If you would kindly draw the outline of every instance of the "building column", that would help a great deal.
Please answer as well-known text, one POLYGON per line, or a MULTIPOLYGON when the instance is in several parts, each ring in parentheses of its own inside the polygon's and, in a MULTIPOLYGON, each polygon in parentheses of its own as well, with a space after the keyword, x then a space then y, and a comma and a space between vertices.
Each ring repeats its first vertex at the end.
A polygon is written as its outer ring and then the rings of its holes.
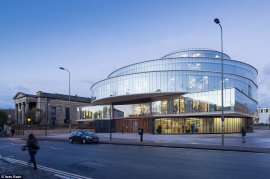
POLYGON ((25 124, 26 120, 26 115, 25 106, 26 106, 24 101, 22 104, 22 124, 25 124))
POLYGON ((149 113, 150 112, 149 116, 150 114, 148 128, 149 133, 155 134, 155 126, 154 119, 152 113, 152 99, 149 103, 149 111, 150 109, 149 113))
POLYGON ((18 124, 18 104, 15 104, 15 123, 18 124))
POLYGON ((19 106, 18 113, 18 123, 21 124, 22 124, 22 104, 20 103, 17 105, 19 106))
POLYGON ((26 102, 25 111, 27 113, 29 113, 29 102, 26 102))

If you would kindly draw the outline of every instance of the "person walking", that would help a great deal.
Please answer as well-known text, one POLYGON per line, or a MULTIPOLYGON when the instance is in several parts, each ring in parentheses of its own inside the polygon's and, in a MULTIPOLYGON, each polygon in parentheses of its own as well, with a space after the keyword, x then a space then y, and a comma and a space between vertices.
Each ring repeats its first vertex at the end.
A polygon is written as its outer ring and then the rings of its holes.
POLYGON ((29 153, 30 157, 30 159, 29 163, 31 163, 32 162, 34 166, 35 171, 37 168, 36 159, 35 161, 35 156, 39 148, 38 142, 34 135, 35 134, 30 133, 32 134, 29 134, 27 141, 27 143, 24 147, 23 145, 23 150, 22 148, 23 151, 27 149, 29 153))
POLYGON ((245 127, 242 127, 241 131, 242 137, 242 142, 245 143, 246 130, 245 127))
POLYGON ((10 132, 12 137, 13 135, 14 137, 15 130, 16 129, 11 128, 10 132))

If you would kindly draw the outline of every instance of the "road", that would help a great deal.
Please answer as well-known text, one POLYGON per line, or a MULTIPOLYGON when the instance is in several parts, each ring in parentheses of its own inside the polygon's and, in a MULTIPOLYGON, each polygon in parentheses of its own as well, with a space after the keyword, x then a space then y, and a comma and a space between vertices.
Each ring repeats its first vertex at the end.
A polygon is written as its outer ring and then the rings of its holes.
MULTIPOLYGON (((149 179, 154 178, 224 178, 269 178, 270 172, 270 154, 259 153, 237 152, 206 150, 183 149, 177 148, 155 147, 134 146, 122 145, 98 144, 71 144, 66 142, 48 141, 38 141, 41 148, 37 155, 37 160, 38 164, 44 166, 84 176, 96 179, 113 178, 145 178, 149 179)), ((4 157, 10 157, 19 160, 28 161, 29 159, 27 152, 20 149, 26 142, 19 139, 0 139, 0 154, 4 157)))

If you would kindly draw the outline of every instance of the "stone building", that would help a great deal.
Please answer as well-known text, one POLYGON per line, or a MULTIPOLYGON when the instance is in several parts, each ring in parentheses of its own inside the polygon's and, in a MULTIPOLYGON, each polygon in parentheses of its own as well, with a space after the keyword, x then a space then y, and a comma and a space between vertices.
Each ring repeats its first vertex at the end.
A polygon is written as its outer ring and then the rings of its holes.
POLYGON ((33 124, 43 124, 56 125, 69 124, 70 118, 71 117, 72 124, 77 124, 76 120, 77 118, 77 114, 76 110, 78 106, 79 107, 87 105, 91 102, 90 98, 81 97, 77 96, 70 96, 70 106, 69 105, 69 95, 59 94, 46 93, 39 90, 36 95, 21 93, 23 92, 19 92, 14 96, 15 110, 15 124, 25 124, 27 119, 27 118, 31 118, 33 124), (68 114, 71 112, 71 115, 68 114), (71 105, 71 111, 70 109, 71 105))
POLYGON ((256 124, 262 123, 263 124, 270 124, 270 107, 260 107, 257 109, 258 117, 255 121, 256 124))

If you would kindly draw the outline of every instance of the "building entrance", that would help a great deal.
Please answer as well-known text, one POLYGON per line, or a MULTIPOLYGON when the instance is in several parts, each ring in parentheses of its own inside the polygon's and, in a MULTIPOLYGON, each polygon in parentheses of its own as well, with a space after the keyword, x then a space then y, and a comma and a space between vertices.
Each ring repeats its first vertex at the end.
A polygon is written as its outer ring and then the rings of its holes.
POLYGON ((150 119, 148 118, 128 118, 123 119, 115 119, 116 125, 116 132, 121 133, 137 133, 139 128, 143 128, 144 129, 144 133, 149 133, 151 130, 150 119))
POLYGON ((186 133, 198 133, 202 132, 202 127, 203 123, 202 119, 191 118, 187 118, 186 121, 186 133))

